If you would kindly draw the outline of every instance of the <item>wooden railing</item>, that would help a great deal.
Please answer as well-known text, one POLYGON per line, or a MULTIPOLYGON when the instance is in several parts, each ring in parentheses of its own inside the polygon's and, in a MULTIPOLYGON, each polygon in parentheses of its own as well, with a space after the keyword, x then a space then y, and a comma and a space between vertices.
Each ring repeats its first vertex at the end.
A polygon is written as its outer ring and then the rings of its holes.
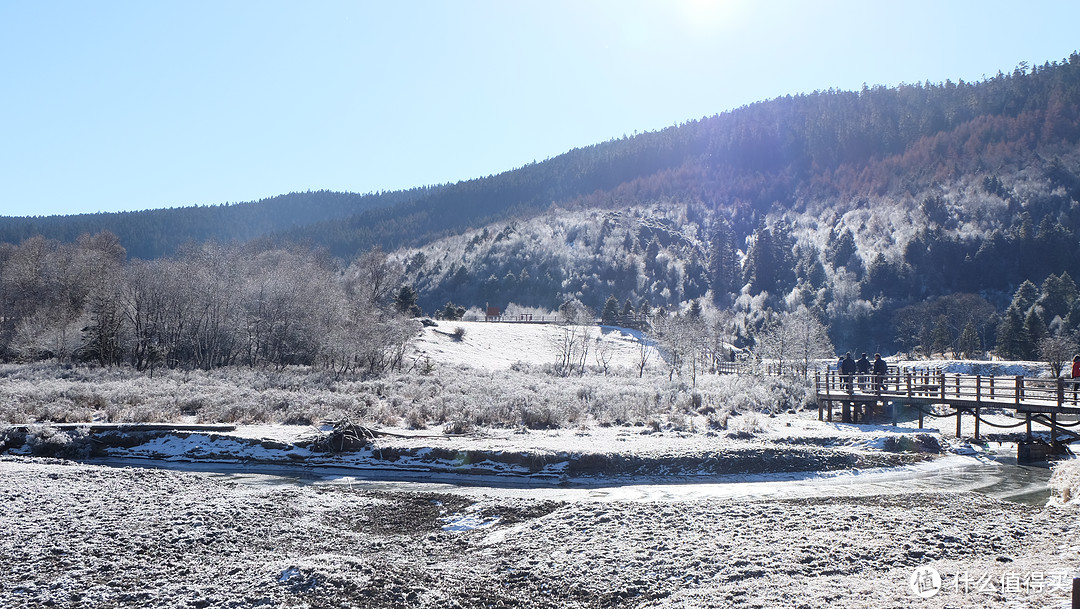
POLYGON ((892 370, 886 375, 845 375, 835 371, 815 373, 816 393, 820 399, 830 399, 833 395, 838 401, 847 398, 878 396, 885 398, 910 398, 926 401, 937 399, 951 404, 966 405, 992 405, 1041 408, 1048 407, 1075 407, 1080 387, 1072 381, 1061 378, 1031 378, 1023 376, 995 376, 952 374, 941 372, 892 370))

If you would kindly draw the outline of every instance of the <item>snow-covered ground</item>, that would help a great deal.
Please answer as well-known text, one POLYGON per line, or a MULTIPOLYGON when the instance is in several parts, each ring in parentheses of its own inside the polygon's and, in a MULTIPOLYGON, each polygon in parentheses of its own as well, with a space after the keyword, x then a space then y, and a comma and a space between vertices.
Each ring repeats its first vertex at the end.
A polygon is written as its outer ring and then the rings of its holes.
MULTIPOLYGON (((517 363, 544 364, 554 362, 567 327, 555 324, 496 322, 439 321, 437 327, 425 328, 414 347, 413 358, 430 357, 433 362, 446 365, 465 365, 480 369, 495 370, 506 369, 517 363), (452 336, 457 328, 464 329, 464 334, 460 340, 452 336)), ((587 328, 590 351, 586 363, 589 367, 598 365, 595 356, 598 347, 610 354, 609 366, 613 368, 636 369, 640 360, 639 341, 644 339, 640 333, 623 328, 603 326, 587 328)), ((650 351, 649 359, 655 366, 660 360, 653 347, 645 347, 650 351)), ((577 326, 572 328, 580 337, 585 328, 577 326)))
POLYGON ((0 553, 6 560, 0 575, 0 606, 5 607, 494 607, 748 607, 921 607, 1066 607, 1071 578, 1080 566, 1080 536, 1073 513, 1012 503, 963 492, 642 501, 568 502, 484 494, 474 489, 463 493, 378 491, 346 485, 258 486, 176 471, 105 467, 20 457, 0 457, 0 553), (918 597, 911 581, 932 568, 941 582, 918 597))

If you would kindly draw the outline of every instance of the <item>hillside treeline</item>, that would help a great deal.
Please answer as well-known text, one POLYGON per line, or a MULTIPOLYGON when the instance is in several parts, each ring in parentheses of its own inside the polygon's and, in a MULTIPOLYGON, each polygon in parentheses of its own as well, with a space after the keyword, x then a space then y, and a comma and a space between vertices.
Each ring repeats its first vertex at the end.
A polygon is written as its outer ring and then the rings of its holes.
POLYGON ((35 235, 72 244, 84 235, 107 231, 116 235, 129 257, 147 260, 175 255, 184 246, 192 242, 245 243, 290 231, 314 222, 329 221, 352 216, 365 210, 391 206, 433 192, 436 188, 418 188, 413 190, 367 194, 346 193, 327 191, 296 192, 264 199, 256 202, 124 212, 37 217, 0 217, 0 242, 18 243, 35 235))
POLYGON ((156 367, 209 369, 227 366, 266 366, 309 365, 339 372, 378 373, 403 366, 405 349, 416 333, 419 325, 394 310, 391 293, 401 273, 379 250, 366 253, 344 268, 331 259, 305 250, 254 249, 208 244, 190 246, 174 257, 151 260, 128 260, 124 249, 112 233, 81 236, 73 245, 34 237, 16 245, 0 244, 0 355, 6 360, 54 359, 61 362, 93 362, 104 366, 129 365, 141 371, 156 367))

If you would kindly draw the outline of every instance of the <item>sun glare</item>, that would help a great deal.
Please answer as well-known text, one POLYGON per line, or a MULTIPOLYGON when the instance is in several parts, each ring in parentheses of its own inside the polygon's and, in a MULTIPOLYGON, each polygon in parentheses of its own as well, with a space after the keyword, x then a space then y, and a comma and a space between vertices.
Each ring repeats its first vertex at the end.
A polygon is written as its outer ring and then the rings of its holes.
POLYGON ((746 3, 742 0, 681 0, 672 4, 678 13, 680 20, 689 32, 696 35, 709 35, 729 31, 739 23, 741 15, 746 11, 746 3))

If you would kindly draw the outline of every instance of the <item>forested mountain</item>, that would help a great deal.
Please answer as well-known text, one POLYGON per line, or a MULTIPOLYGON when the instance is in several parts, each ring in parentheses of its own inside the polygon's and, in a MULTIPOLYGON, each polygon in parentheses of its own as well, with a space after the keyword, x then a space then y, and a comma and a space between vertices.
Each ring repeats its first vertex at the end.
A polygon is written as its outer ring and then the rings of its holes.
POLYGON ((1036 339, 1056 327, 1074 329, 1080 320, 1069 266, 1080 254, 1080 152, 1080 56, 1030 69, 1025 66, 977 84, 947 82, 848 92, 831 91, 773 100, 656 133, 599 145, 558 159, 565 166, 585 158, 647 158, 658 171, 558 203, 539 217, 499 223, 401 254, 428 310, 451 300, 457 303, 532 304, 551 307, 575 297, 598 309, 609 295, 639 305, 675 307, 682 301, 708 295, 719 304, 759 317, 762 311, 808 305, 830 324, 834 340, 843 348, 889 350, 899 348, 974 353, 998 344, 999 318, 1025 281, 1036 287, 1036 296, 1016 313, 1022 319, 1039 316, 1022 343, 1003 355, 1032 356, 1036 339), (637 157, 625 151, 635 147, 648 151, 637 157))
POLYGON ((66 216, 0 217, 0 242, 17 243, 36 235, 73 244, 82 235, 108 231, 117 236, 129 256, 145 260, 174 255, 182 245, 193 242, 243 243, 294 229, 300 226, 352 216, 366 210, 391 206, 423 196, 437 189, 433 188, 419 188, 414 190, 364 195, 324 191, 291 193, 254 202, 200 207, 187 207, 131 212, 85 214, 66 216))
POLYGON ((184 240, 260 241, 243 251, 318 250, 340 259, 339 269, 377 245, 402 264, 405 280, 417 288, 420 307, 430 312, 450 301, 467 306, 518 304, 554 308, 572 298, 598 309, 610 296, 636 307, 676 309, 702 297, 740 315, 739 339, 751 341, 755 326, 771 312, 806 306, 828 324, 839 349, 944 351, 959 354, 994 349, 1007 356, 1031 355, 1038 338, 1080 327, 1080 305, 1071 267, 1080 249, 1080 54, 1058 62, 1020 67, 976 83, 928 83, 785 96, 658 131, 601 143, 494 176, 430 188, 368 196, 307 192, 250 204, 126 214, 0 220, 0 239, 16 243, 35 233, 70 242, 83 233, 112 230, 131 258, 171 255, 184 240))

